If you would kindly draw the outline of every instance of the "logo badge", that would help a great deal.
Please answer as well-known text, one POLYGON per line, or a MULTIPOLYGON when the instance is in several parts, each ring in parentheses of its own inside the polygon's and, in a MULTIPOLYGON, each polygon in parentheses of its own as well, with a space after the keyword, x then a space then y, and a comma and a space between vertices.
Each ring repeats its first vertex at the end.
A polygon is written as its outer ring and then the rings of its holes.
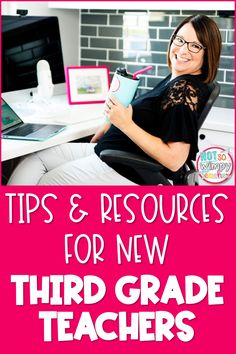
POLYGON ((219 184, 224 182, 229 179, 232 175, 233 169, 233 160, 229 152, 229 149, 224 149, 220 147, 211 147, 206 149, 199 153, 197 160, 196 167, 200 177, 205 181, 212 184, 219 184))
POLYGON ((117 92, 119 90, 120 86, 120 81, 117 75, 115 74, 112 81, 110 89, 111 92, 117 92))

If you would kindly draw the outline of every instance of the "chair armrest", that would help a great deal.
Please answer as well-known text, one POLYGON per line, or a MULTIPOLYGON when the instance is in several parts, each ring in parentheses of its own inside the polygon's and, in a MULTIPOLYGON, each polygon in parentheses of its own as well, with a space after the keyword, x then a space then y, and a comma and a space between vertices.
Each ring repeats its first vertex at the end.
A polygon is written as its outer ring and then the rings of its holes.
POLYGON ((120 150, 107 149, 102 151, 100 155, 101 160, 107 163, 125 165, 131 168, 138 173, 138 174, 142 179, 142 185, 156 185, 160 184, 167 185, 197 185, 197 173, 194 165, 192 161, 188 160, 181 170, 175 174, 174 172, 172 176, 168 176, 168 178, 163 174, 164 166, 159 163, 153 159, 148 157, 120 150), (168 182, 172 179, 172 183, 168 182))
POLYGON ((116 163, 124 165, 127 165, 135 169, 137 168, 148 169, 149 171, 153 171, 158 172, 162 170, 163 166, 151 158, 136 154, 120 150, 116 150, 109 149, 105 150, 104 150, 100 153, 100 157, 102 161, 109 163, 116 163))

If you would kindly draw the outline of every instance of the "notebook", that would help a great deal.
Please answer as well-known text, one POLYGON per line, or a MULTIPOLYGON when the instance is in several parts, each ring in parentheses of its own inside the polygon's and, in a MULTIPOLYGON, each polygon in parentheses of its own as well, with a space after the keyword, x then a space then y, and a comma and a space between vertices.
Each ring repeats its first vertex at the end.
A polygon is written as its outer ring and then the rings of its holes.
POLYGON ((55 135, 61 131, 66 127, 65 125, 49 124, 24 123, 20 117, 13 110, 3 99, 1 99, 2 113, 2 138, 10 139, 27 140, 43 141, 55 135))

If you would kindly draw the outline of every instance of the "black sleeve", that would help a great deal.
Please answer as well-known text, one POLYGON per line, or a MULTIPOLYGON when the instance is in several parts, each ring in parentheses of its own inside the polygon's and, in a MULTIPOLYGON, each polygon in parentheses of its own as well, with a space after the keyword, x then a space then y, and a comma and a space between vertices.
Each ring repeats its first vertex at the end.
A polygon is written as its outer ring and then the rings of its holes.
MULTIPOLYGON (((169 86, 161 102, 161 112, 162 117, 160 127, 159 136, 165 143, 170 142, 185 142, 191 144, 191 155, 195 155, 198 150, 197 142, 198 138, 197 120, 199 115, 199 104, 201 100, 201 90, 195 83, 185 79, 182 79, 169 86)), ((193 159, 195 156, 191 156, 193 159)))

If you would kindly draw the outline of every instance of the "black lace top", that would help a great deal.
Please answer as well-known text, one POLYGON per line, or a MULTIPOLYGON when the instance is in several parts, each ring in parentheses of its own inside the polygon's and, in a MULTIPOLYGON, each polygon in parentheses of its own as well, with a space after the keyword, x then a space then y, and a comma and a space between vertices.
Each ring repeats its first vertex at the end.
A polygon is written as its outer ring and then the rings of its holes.
MULTIPOLYGON (((170 81, 170 75, 163 80, 153 89, 147 93, 138 97, 132 102, 133 112, 133 121, 147 132, 162 139, 164 143, 173 142, 185 142, 191 144, 189 156, 190 160, 195 160, 198 149, 198 136, 197 121, 209 94, 207 85, 203 83, 201 75, 182 75, 170 81)), ((107 149, 118 149, 146 155, 145 153, 124 134, 119 129, 112 125, 105 135, 100 140, 95 148, 95 152, 99 155, 102 150, 107 149)))

